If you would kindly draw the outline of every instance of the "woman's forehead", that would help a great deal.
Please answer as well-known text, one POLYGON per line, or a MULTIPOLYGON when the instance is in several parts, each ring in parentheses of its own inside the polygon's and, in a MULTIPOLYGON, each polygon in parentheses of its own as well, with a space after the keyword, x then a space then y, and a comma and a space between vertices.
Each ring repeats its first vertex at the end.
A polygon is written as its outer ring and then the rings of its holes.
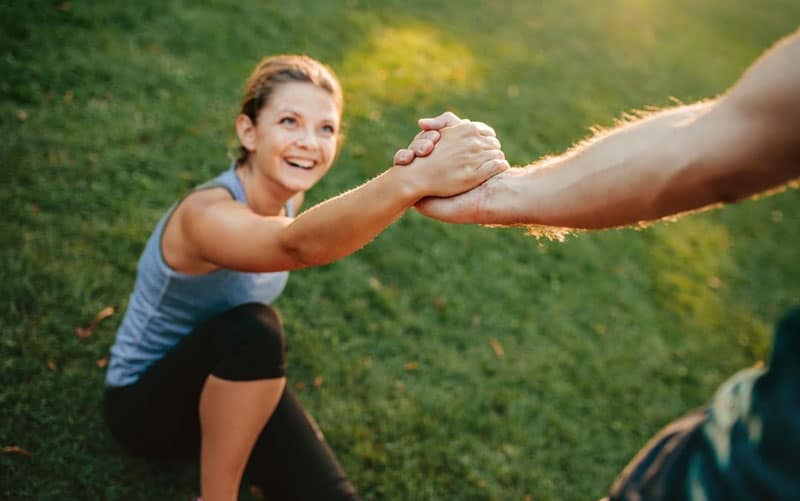
POLYGON ((321 119, 339 120, 340 111, 333 95, 325 89, 311 83, 303 82, 288 82, 275 87, 267 104, 262 111, 270 111, 274 113, 290 112, 321 119))

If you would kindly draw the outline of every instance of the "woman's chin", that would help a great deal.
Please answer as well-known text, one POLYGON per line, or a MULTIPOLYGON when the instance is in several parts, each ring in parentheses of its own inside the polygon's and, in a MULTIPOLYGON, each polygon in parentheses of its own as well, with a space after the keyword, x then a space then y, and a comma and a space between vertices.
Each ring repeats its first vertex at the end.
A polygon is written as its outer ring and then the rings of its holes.
POLYGON ((290 179, 285 179, 282 184, 283 184, 285 188, 294 193, 307 191, 316 184, 319 178, 311 179, 302 179, 292 178, 290 179))
POLYGON ((322 166, 318 165, 313 168, 308 170, 296 167, 291 167, 287 166, 280 171, 277 178, 284 187, 294 192, 303 192, 308 190, 316 184, 324 175, 326 171, 322 166))

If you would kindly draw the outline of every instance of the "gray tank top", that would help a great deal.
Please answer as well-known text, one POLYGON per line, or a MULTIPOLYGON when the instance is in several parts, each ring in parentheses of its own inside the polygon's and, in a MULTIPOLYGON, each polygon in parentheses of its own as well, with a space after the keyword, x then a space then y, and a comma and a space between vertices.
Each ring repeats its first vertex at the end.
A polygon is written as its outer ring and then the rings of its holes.
MULTIPOLYGON (((199 323, 241 304, 252 302, 271 304, 282 292, 288 279, 289 272, 252 273, 221 269, 206 274, 192 275, 176 271, 167 264, 161 252, 161 241, 164 228, 175 207, 174 205, 161 219, 149 239, 138 263, 135 285, 124 317, 116 335, 106 375, 106 386, 118 387, 134 383, 149 366, 163 356, 199 323)), ((225 187, 236 200, 247 206, 246 194, 233 166, 218 177, 198 188, 225 187)), ((293 209, 290 202, 286 207, 286 216, 293 217, 293 209)))

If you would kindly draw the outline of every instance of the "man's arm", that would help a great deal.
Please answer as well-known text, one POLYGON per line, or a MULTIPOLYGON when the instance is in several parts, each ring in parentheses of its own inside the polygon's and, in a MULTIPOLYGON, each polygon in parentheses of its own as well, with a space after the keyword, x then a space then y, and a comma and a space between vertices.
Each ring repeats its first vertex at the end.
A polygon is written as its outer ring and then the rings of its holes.
MULTIPOLYGON (((450 222, 494 224, 530 224, 587 229, 619 226, 652 220, 718 203, 731 202, 784 184, 800 175, 800 31, 778 43, 761 57, 726 94, 716 99, 661 111, 602 133, 557 157, 547 158, 523 168, 512 169, 491 179, 470 192, 446 199, 426 198, 416 206, 424 214, 450 222)), ((421 125, 436 125, 432 120, 421 125)))

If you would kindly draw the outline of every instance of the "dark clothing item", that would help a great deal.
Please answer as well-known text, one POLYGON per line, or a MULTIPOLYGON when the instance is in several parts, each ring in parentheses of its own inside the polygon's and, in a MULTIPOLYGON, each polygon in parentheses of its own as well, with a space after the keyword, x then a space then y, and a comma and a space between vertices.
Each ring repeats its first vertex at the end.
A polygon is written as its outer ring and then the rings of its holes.
MULTIPOLYGON (((127 386, 107 389, 104 402, 106 421, 113 435, 132 453, 153 459, 198 458, 200 449, 199 399, 206 379, 210 374, 230 381, 246 381, 281 377, 285 375, 284 338, 279 316, 271 307, 259 304, 245 304, 228 311, 203 323, 145 372, 137 382, 127 386)), ((246 470, 246 479, 259 485, 269 500, 343 500, 358 499, 354 489, 313 421, 287 389, 282 396, 276 409, 257 440, 246 470)))
POLYGON ((778 325, 769 369, 747 369, 736 374, 722 386, 707 409, 695 412, 667 426, 628 464, 612 488, 610 500, 776 500, 800 500, 800 307, 789 313, 778 325))
POLYGON ((246 478, 260 486, 269 501, 292 500, 320 500, 343 501, 360 499, 313 419, 304 410, 292 393, 286 389, 273 415, 257 440, 245 473, 246 478))

